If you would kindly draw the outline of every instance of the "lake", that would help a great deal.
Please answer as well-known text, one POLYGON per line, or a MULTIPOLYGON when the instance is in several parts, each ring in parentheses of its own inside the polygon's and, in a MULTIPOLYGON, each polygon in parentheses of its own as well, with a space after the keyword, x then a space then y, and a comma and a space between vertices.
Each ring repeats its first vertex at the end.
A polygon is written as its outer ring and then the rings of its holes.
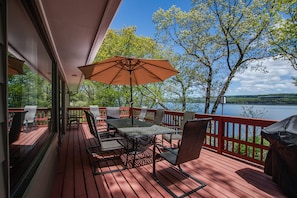
MULTIPOLYGON (((256 105, 234 104, 224 104, 222 110, 222 105, 220 104, 217 110, 216 114, 218 115, 222 115, 239 116, 243 116, 244 111, 245 112, 246 112, 250 111, 259 116, 254 116, 256 117, 271 120, 282 120, 290 116, 295 115, 297 114, 297 106, 293 105, 256 105)), ((204 109, 204 103, 188 103, 187 106, 187 110, 192 111, 199 113, 203 113, 204 109)), ((181 110, 181 105, 180 103, 176 103, 168 102, 169 103, 165 103, 165 104, 169 109, 179 111, 181 110)))

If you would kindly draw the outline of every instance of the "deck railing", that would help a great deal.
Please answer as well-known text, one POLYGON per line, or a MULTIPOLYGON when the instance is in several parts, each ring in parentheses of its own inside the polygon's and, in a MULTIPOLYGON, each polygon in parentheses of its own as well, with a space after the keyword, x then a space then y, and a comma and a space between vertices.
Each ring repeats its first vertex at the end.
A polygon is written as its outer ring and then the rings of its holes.
MULTIPOLYGON (((199 118, 212 117, 211 125, 209 127, 205 141, 204 146, 215 151, 220 154, 228 155, 260 165, 264 165, 265 160, 269 147, 269 142, 263 139, 260 134, 262 129, 276 122, 277 121, 269 120, 239 117, 207 114, 196 114, 194 118, 199 118)), ((183 112, 168 111, 166 110, 163 120, 163 124, 166 126, 181 125, 183 114, 183 112)), ((50 114, 50 110, 46 108, 37 108, 37 125, 47 126, 50 114)), ((86 122, 85 116, 83 110, 87 110, 90 108, 67 108, 68 114, 75 115, 79 118, 81 123, 86 122)), ((155 109, 147 109, 146 121, 151 121, 154 119, 155 109)), ((120 107, 121 117, 127 117, 130 115, 130 111, 129 107, 120 107)), ((100 107, 99 109, 102 116, 106 115, 106 107, 100 107)), ((133 115, 139 115, 141 108, 134 108, 133 115)), ((11 112, 20 110, 22 109, 10 109, 11 112)))
MULTIPOLYGON (((276 121, 249 118, 239 117, 226 116, 208 115, 213 118, 211 125, 206 137, 205 146, 215 150, 220 154, 225 154, 229 155, 258 164, 263 165, 265 161, 269 148, 269 142, 261 137, 261 130, 266 127, 276 122, 276 121)), ((196 114, 196 118, 206 117, 206 115, 200 114, 196 114)))
MULTIPOLYGON (((36 125, 39 126, 48 126, 48 124, 50 116, 50 111, 52 111, 48 108, 38 108, 36 112, 35 121, 36 121, 36 125)), ((12 118, 13 113, 16 112, 20 112, 25 110, 21 108, 9 108, 9 118, 12 118)))
MULTIPOLYGON (((205 141, 204 146, 215 151, 220 154, 224 154, 239 158, 254 163, 261 165, 264 165, 267 153, 269 149, 269 142, 261 137, 261 130, 266 127, 276 122, 277 121, 260 119, 259 119, 229 116, 225 116, 208 114, 196 114, 194 118, 200 118, 213 117, 207 133, 205 141)), ((163 124, 168 126, 175 125, 180 125, 182 121, 183 113, 181 112, 165 111, 165 115, 163 120, 163 124)))

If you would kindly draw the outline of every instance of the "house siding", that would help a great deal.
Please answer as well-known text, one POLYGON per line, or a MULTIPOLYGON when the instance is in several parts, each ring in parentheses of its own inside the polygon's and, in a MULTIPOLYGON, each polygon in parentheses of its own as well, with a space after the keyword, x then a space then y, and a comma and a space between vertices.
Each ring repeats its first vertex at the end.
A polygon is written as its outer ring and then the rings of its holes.
POLYGON ((7 5, 5 0, 0 0, 0 197, 10 197, 9 183, 9 163, 8 158, 9 160, 8 143, 8 135, 7 130, 8 132, 7 117, 8 116, 7 109, 7 5))

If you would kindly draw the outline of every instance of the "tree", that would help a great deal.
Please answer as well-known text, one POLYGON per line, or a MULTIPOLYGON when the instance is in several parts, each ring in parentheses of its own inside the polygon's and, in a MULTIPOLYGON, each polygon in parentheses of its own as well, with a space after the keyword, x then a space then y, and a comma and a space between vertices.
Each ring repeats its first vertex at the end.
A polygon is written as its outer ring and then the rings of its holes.
POLYGON ((205 76, 201 81, 202 87, 205 91, 205 106, 204 113, 209 113, 210 103, 211 97, 216 97, 211 113, 214 114, 219 104, 220 96, 223 96, 227 90, 236 72, 245 70, 249 61, 259 60, 269 55, 267 48, 267 30, 271 20, 271 8, 270 1, 253 0, 253 1, 230 0, 232 1, 219 0, 215 1, 211 0, 193 0, 192 8, 189 12, 185 12, 173 5, 169 10, 165 11, 161 9, 154 13, 153 20, 156 25, 157 33, 157 38, 166 45, 172 45, 172 48, 176 49, 193 59, 193 63, 198 71, 205 76))
POLYGON ((275 8, 279 14, 276 18, 276 24, 271 27, 270 41, 272 45, 272 50, 277 58, 284 58, 289 60, 294 68, 297 69, 297 44, 296 46, 297 40, 297 11, 296 13, 297 7, 297 0, 277 0, 275 4, 275 8))
POLYGON ((183 55, 177 55, 177 54, 170 58, 172 64, 176 65, 176 68, 179 72, 180 73, 170 79, 165 83, 165 89, 167 93, 172 93, 174 98, 177 98, 178 103, 181 103, 182 107, 181 111, 183 111, 187 110, 187 104, 189 99, 193 93, 193 92, 192 88, 196 86, 196 87, 201 85, 200 82, 204 79, 202 75, 200 74, 198 70, 195 69, 195 65, 193 65, 193 61, 189 60, 187 56, 183 55))
POLYGON ((18 75, 9 76, 8 81, 8 107, 22 107, 26 105, 37 105, 40 107, 51 107, 51 86, 50 82, 45 79, 35 72, 30 70, 29 66, 24 65, 24 74, 18 75))
POLYGON ((265 108, 261 109, 255 109, 254 106, 242 106, 242 108, 243 112, 239 115, 243 117, 258 118, 263 118, 265 113, 267 113, 267 110, 265 108))
MULTIPOLYGON (((108 30, 104 40, 95 58, 94 63, 116 55, 132 57, 162 59, 164 55, 163 49, 152 38, 135 35, 136 27, 125 27, 119 31, 113 30, 108 30)), ((125 106, 129 104, 130 98, 130 87, 125 85, 121 86, 107 85, 101 83, 89 81, 85 81, 81 87, 79 93, 75 96, 73 96, 73 100, 80 101, 76 99, 80 96, 84 96, 88 100, 86 105, 93 104, 97 104, 100 106, 125 106)), ((158 97, 158 101, 162 101, 162 92, 157 91, 161 89, 162 83, 156 83, 143 86, 133 86, 133 96, 134 106, 148 106, 156 104, 157 99, 158 97)))

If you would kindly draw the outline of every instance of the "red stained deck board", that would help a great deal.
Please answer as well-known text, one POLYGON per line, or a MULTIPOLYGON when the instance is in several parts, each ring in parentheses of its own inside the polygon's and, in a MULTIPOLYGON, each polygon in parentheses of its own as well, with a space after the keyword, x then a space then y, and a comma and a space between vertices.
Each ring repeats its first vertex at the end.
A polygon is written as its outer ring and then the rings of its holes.
MULTIPOLYGON (((91 162, 87 155, 86 148, 92 145, 96 145, 96 140, 89 134, 87 125, 83 124, 79 129, 70 129, 65 136, 60 152, 60 158, 56 174, 56 183, 53 189, 53 196, 59 194, 64 198, 69 197, 171 197, 152 177, 152 164, 127 169, 123 171, 114 173, 109 173, 102 175, 93 175, 91 162), (59 184, 63 181, 62 190, 59 184), (63 163, 65 168, 63 171, 63 163)), ((208 150, 203 148, 199 159, 187 163, 182 166, 184 170, 207 184, 207 186, 197 192, 193 193, 190 197, 285 197, 282 192, 275 183, 273 183, 271 177, 264 174, 262 169, 248 164, 208 150)), ((171 169, 171 165, 163 160, 157 162, 157 174, 163 179, 179 194, 193 187, 194 183, 177 174, 175 170, 171 169)), ((103 170, 109 170, 108 166, 100 168, 103 170)))

